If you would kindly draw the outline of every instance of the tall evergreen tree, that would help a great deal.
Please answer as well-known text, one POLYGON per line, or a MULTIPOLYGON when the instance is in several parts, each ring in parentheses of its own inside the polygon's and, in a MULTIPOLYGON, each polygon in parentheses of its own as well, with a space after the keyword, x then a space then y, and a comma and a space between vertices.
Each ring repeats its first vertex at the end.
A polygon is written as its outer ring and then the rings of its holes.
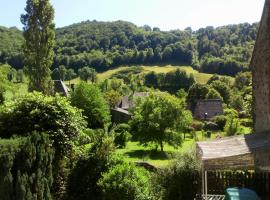
POLYGON ((54 53, 53 49, 55 42, 55 24, 53 23, 54 15, 54 10, 49 0, 27 0, 27 4, 25 10, 26 14, 21 15, 21 21, 24 26, 24 37, 25 39, 24 50, 26 65, 26 72, 29 77, 30 82, 29 85, 29 91, 39 91, 49 95, 52 91, 52 83, 50 75, 51 73, 50 68, 53 62, 54 53))

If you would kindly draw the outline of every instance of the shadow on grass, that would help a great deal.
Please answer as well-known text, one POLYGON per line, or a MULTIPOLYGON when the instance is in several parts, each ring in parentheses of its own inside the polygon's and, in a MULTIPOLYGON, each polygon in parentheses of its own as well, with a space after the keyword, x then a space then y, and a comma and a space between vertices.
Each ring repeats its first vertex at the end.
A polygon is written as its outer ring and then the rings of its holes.
POLYGON ((171 159, 174 155, 174 153, 170 151, 164 152, 153 150, 135 150, 127 152, 124 154, 132 158, 139 158, 141 159, 148 158, 152 160, 166 160, 171 159))

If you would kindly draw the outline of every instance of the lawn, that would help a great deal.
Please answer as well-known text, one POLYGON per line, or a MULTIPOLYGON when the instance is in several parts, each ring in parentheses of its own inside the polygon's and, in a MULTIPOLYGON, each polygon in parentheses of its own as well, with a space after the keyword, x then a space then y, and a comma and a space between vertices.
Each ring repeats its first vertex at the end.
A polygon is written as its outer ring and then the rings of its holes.
MULTIPOLYGON (((196 141, 188 134, 186 134, 186 137, 183 142, 181 146, 177 149, 174 148, 168 145, 164 145, 164 152, 153 150, 153 148, 149 147, 145 147, 141 145, 137 142, 128 142, 126 147, 123 149, 117 149, 117 153, 124 156, 124 158, 128 161, 132 162, 141 161, 145 161, 157 167, 160 167, 168 165, 175 157, 179 153, 194 149, 196 141)), ((217 133, 215 133, 211 134, 211 138, 207 138, 201 131, 197 131, 199 132, 196 132, 197 140, 201 141, 206 140, 214 139, 217 137, 217 133)), ((224 136, 224 133, 220 133, 219 135, 224 136)))

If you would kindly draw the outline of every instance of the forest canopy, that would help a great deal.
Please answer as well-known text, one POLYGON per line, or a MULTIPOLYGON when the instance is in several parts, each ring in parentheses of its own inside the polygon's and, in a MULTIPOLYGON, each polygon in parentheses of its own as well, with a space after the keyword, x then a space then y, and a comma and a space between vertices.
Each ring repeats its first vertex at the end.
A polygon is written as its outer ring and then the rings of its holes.
MULTIPOLYGON (((241 71, 248 71, 252 52, 254 45, 258 28, 258 23, 250 24, 246 23, 235 25, 224 26, 215 28, 211 26, 194 31, 189 28, 183 30, 162 31, 158 28, 152 28, 148 26, 139 27, 129 22, 122 21, 108 22, 99 22, 95 21, 87 21, 56 29, 56 45, 54 49, 55 53, 53 64, 53 69, 62 65, 74 69, 76 73, 81 67, 88 66, 94 68, 98 71, 103 71, 116 66, 125 65, 171 63, 177 63, 190 65, 202 72, 230 75, 234 75, 241 71)), ((23 42, 22 32, 16 28, 10 28, 0 27, 0 63, 7 63, 16 69, 24 67, 21 51, 21 45, 23 42)))

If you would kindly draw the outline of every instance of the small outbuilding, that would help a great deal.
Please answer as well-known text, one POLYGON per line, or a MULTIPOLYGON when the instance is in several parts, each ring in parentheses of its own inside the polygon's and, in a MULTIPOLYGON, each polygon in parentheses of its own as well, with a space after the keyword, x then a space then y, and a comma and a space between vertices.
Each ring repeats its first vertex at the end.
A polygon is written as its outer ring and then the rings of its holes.
POLYGON ((201 160, 202 168, 202 194, 208 196, 208 184, 207 175, 208 171, 236 170, 254 170, 262 172, 270 171, 270 133, 261 133, 259 134, 253 134, 243 135, 225 138, 214 140, 213 141, 197 142, 197 157, 201 160))

